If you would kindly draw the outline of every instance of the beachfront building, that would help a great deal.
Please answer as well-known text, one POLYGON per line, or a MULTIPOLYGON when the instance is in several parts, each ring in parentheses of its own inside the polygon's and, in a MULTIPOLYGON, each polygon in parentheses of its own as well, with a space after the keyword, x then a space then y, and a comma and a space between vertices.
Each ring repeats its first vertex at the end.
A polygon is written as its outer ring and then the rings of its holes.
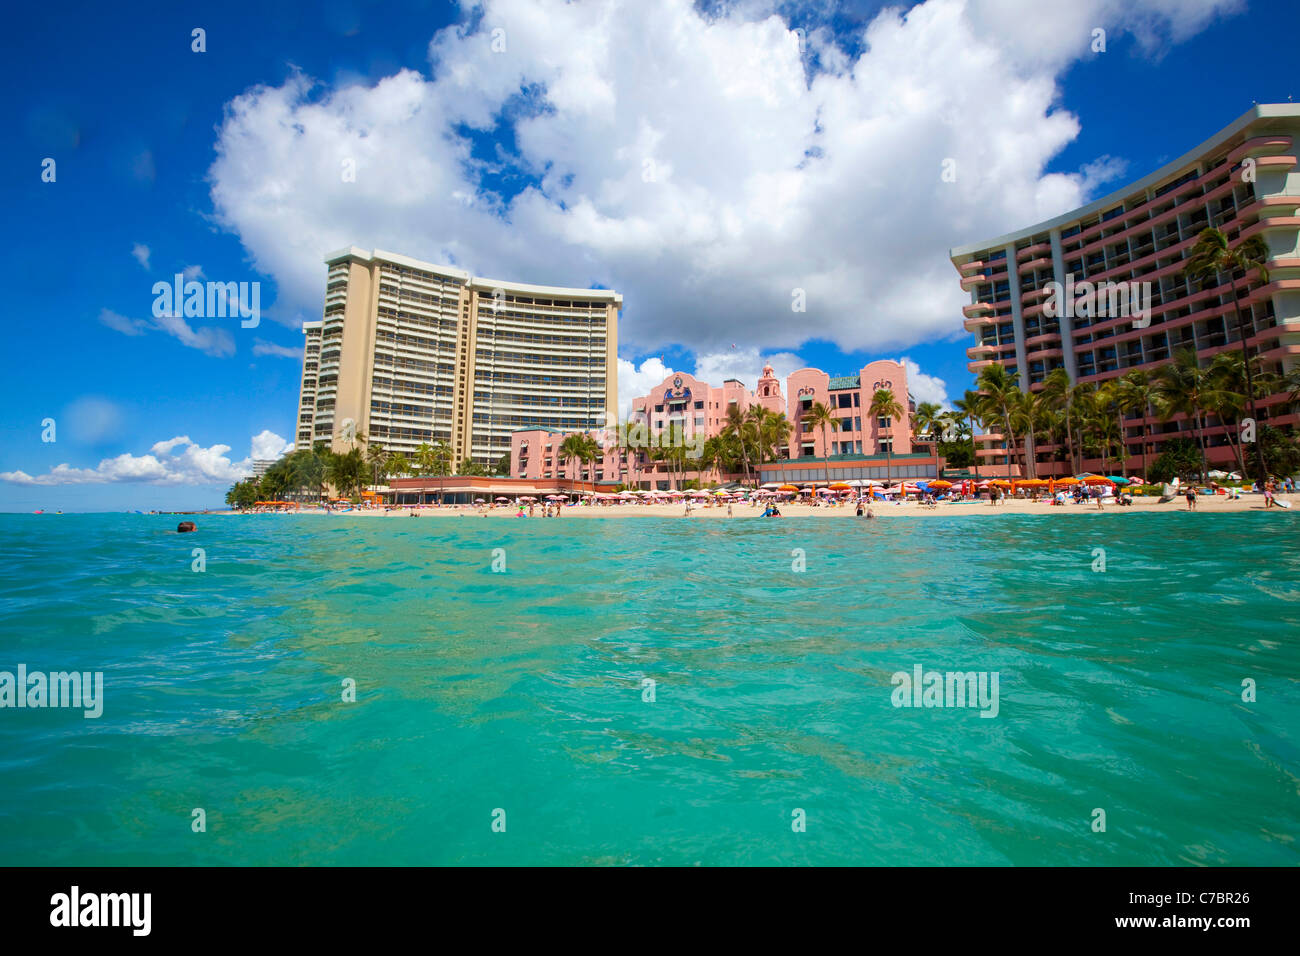
MULTIPOLYGON (((1102 383, 1136 369, 1153 370, 1169 362, 1178 349, 1193 348, 1203 364, 1217 354, 1241 348, 1232 290, 1226 276, 1222 285, 1206 289, 1183 275, 1186 259, 1200 232, 1210 226, 1224 231, 1232 242, 1258 234, 1270 249, 1270 281, 1242 298, 1247 344, 1269 372, 1293 366, 1300 351, 1300 182, 1296 147, 1300 132, 1300 104, 1258 105, 1194 149, 1129 186, 1061 216, 998 237, 953 248, 949 253, 971 302, 963 307, 964 326, 976 339, 967 352, 972 373, 998 362, 1017 374, 1020 387, 1037 391, 1050 371, 1064 367, 1072 383, 1102 383), (1087 315, 1050 305, 1076 301, 1062 292, 1085 281, 1106 286, 1108 309, 1086 308, 1087 315), (1150 315, 1137 315, 1131 297, 1150 291, 1150 315)), ((1154 432, 1156 444, 1175 435, 1198 437, 1192 422, 1179 416, 1164 424, 1140 411, 1123 420, 1123 439, 1130 459, 1139 457, 1144 436, 1154 432)), ((1006 456, 1004 436, 991 431, 976 437, 981 468, 991 475, 1006 456)), ((1223 424, 1211 416, 1204 431, 1212 463, 1234 462, 1223 424)), ((1285 414, 1285 394, 1263 400, 1259 417, 1273 425, 1293 424, 1297 416, 1285 414)), ((1060 448, 1041 444, 1035 449, 1041 475, 1068 473, 1069 463, 1053 460, 1060 448)), ((1098 468, 1101 462, 1085 460, 1085 468, 1098 468)))
POLYGON ((457 464, 468 457, 485 466, 493 465, 510 452, 511 434, 522 427, 585 430, 601 427, 617 410, 617 323, 623 297, 610 290, 563 288, 476 277, 464 271, 388 252, 351 247, 326 257, 327 277, 323 319, 304 324, 305 347, 296 448, 326 440, 336 452, 349 449, 358 435, 411 458, 422 443, 447 442, 457 464))
MULTIPOLYGON (((787 472, 801 480, 823 483, 828 466, 832 479, 936 476, 938 463, 931 448, 914 449, 911 431, 912 402, 908 394, 906 370, 900 363, 883 360, 872 362, 853 375, 833 377, 819 369, 803 368, 787 377, 784 393, 771 365, 765 366, 753 392, 735 378, 714 386, 686 373, 672 373, 646 395, 632 400, 627 425, 644 445, 623 446, 613 431, 590 432, 604 451, 591 461, 566 460, 561 449, 572 431, 524 429, 511 436, 510 476, 537 481, 564 478, 576 480, 612 482, 647 489, 668 489, 674 482, 671 466, 655 459, 652 449, 675 437, 694 449, 727 431, 733 408, 742 416, 758 405, 775 414, 785 414, 794 427, 789 440, 775 461, 762 465, 763 481, 780 481, 787 472), (869 415, 873 395, 882 388, 892 393, 904 413, 896 418, 869 415), (807 413, 817 401, 835 411, 838 428, 813 428, 807 413)), ((680 480, 707 483, 738 479, 741 475, 721 472, 712 462, 692 470, 687 459, 687 469, 676 474, 680 480)))

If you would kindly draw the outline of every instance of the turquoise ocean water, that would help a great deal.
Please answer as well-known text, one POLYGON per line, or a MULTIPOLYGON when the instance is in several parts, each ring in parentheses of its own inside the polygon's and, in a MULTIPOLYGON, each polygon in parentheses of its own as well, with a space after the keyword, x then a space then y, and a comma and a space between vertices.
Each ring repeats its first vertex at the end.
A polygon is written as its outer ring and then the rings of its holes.
POLYGON ((0 709, 0 864, 1182 864, 1297 865, 1300 796, 1299 515, 1154 515, 895 519, 525 520, 199 516, 197 534, 175 535, 176 518, 135 515, 0 515, 0 669, 103 671, 106 701, 99 720, 75 710, 0 709), (999 672, 999 716, 987 720, 974 709, 894 708, 890 675, 922 668, 999 672), (192 809, 206 810, 207 833, 191 832, 192 809), (206 549, 206 572, 192 572, 192 548, 206 549), (1242 702, 1242 680, 1255 680, 1257 701, 1242 702), (356 703, 341 700, 345 678, 356 680, 356 703), (1094 808, 1106 810, 1106 832, 1093 832, 1094 808), (656 681, 653 703, 643 699, 643 678, 656 681), (504 810, 505 832, 492 831, 495 810, 504 810), (491 571, 499 547, 507 570, 491 571))

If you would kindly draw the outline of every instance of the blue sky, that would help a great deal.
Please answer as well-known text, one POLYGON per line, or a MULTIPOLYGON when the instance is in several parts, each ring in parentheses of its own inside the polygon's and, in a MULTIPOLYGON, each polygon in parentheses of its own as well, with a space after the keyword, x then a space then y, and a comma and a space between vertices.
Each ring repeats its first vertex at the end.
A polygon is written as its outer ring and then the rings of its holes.
POLYGON ((443 2, 328 3, 318 10, 233 4, 23 7, 11 11, 5 37, 9 147, 0 156, 11 237, 0 472, 0 510, 106 510, 217 506, 229 482, 222 476, 260 443, 292 435, 299 376, 297 323, 320 312, 326 251, 351 242, 530 282, 614 286, 626 295, 620 352, 635 383, 668 368, 735 373, 752 385, 762 358, 850 373, 874 358, 906 356, 923 375, 914 394, 958 396, 969 384, 956 278, 944 250, 1033 222, 1120 187, 1191 148, 1258 102, 1285 102, 1298 91, 1290 33, 1262 25, 1290 21, 1290 4, 1190 1, 1170 20, 1163 4, 1084 3, 1057 25, 1041 3, 1014 17, 999 5, 938 0, 866 31, 882 4, 708 4, 705 15, 673 0, 658 19, 678 19, 706 52, 679 63, 656 29, 619 20, 638 14, 595 2, 528 15, 508 0, 474 11, 443 2), (169 329, 152 319, 153 283, 187 269, 199 279, 261 282, 260 325, 243 329, 237 319, 192 318, 169 329), (779 55, 755 56, 783 25, 803 30, 802 78, 793 85, 779 55), (938 163, 951 152, 963 165, 962 194, 940 192, 938 163), (333 185, 340 158, 356 158, 361 181, 354 193, 333 185), (801 316, 781 307, 792 287, 807 287, 811 305, 801 316), (1089 23, 1107 24, 1106 53, 1088 51, 1089 23), (583 68, 551 62, 568 38, 583 68), (1001 78, 972 100, 967 76, 1001 78), (1013 86, 1030 105, 1010 109, 1000 97, 1013 86), (507 49, 485 55, 498 22, 507 49), (191 51, 193 28, 206 30, 206 52, 191 51), (53 418, 58 440, 42 442, 42 420, 53 418), (55 182, 41 181, 44 158, 56 160, 55 182), (1002 149, 1024 134, 1039 147, 1002 149), (604 39, 621 54, 600 59, 604 39))

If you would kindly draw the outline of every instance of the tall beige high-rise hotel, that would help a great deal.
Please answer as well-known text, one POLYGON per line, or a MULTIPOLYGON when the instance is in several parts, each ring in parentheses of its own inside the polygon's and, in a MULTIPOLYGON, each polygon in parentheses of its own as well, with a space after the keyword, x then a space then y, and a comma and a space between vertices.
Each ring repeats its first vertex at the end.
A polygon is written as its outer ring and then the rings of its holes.
POLYGON ((422 442, 450 444, 456 465, 467 457, 488 466, 510 452, 511 432, 521 428, 547 428, 568 432, 601 428, 617 409, 617 322, 623 296, 608 290, 561 288, 475 277, 461 270, 378 250, 371 252, 352 247, 328 256, 323 319, 303 324, 306 339, 295 447, 301 449, 326 440, 336 452, 352 447, 352 433, 409 457, 422 442))

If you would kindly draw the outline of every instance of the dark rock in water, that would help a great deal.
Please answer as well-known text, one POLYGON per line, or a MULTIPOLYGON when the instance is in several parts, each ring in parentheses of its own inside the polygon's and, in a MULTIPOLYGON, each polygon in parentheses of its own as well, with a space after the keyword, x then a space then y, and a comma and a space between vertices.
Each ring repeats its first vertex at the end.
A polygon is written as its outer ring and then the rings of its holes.
POLYGON ((177 531, 179 533, 193 532, 197 530, 194 522, 190 521, 185 521, 178 524, 177 531))

